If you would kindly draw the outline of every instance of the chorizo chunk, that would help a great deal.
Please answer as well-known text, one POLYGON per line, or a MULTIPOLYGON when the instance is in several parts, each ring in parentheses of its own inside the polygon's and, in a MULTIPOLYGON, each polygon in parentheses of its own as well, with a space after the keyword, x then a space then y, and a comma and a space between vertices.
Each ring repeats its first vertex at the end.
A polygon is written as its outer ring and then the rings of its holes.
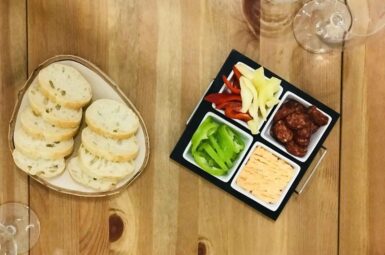
POLYGON ((313 123, 311 120, 310 125, 311 134, 313 134, 318 130, 319 126, 315 124, 314 125, 314 121, 313 123))
POLYGON ((275 115, 273 119, 273 121, 274 123, 285 118, 289 115, 295 112, 300 113, 302 113, 306 111, 306 109, 303 105, 298 102, 294 100, 288 100, 288 101, 282 104, 282 105, 275 115))
POLYGON ((310 123, 310 125, 301 129, 296 130, 295 135, 301 138, 310 138, 312 134, 312 126, 311 124, 313 123, 310 123))
POLYGON ((328 122, 328 118, 322 113, 314 106, 312 106, 308 108, 307 112, 309 115, 311 119, 316 125, 321 126, 326 125, 328 122))
POLYGON ((307 152, 307 149, 308 148, 297 145, 294 141, 290 141, 292 142, 287 143, 285 147, 287 151, 295 156, 301 157, 305 156, 307 152))
POLYGON ((294 112, 286 117, 286 120, 285 118, 288 127, 295 130, 301 129, 306 127, 310 126, 310 122, 311 122, 307 114, 305 113, 298 113, 294 112))
POLYGON ((310 138, 304 138, 297 136, 295 136, 294 139, 295 143, 303 147, 307 147, 308 146, 310 142, 310 138))
POLYGON ((273 136, 280 142, 284 144, 292 140, 293 138, 293 133, 286 125, 284 121, 280 120, 274 124, 271 130, 272 130, 273 136))

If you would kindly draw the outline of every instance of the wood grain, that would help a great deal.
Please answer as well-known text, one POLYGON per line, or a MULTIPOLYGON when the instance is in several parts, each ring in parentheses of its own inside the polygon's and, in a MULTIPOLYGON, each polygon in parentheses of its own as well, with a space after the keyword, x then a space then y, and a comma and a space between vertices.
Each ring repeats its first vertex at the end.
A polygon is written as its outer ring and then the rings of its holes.
POLYGON ((381 255, 385 254, 385 228, 384 207, 385 197, 383 185, 385 180, 383 165, 384 161, 382 152, 385 141, 385 136, 383 131, 385 103, 383 99, 385 95, 385 75, 383 67, 379 64, 385 60, 385 50, 383 46, 385 41, 385 34, 383 33, 369 40, 366 45, 351 49, 345 52, 344 59, 344 70, 343 83, 344 89, 343 100, 341 174, 340 247, 340 254, 370 254, 381 255))
MULTIPOLYGON (((243 18, 240 0, 183 1, 171 0, 31 0, 25 1, 13 0, 0 2, 0 46, 6 50, 0 50, 0 77, 2 81, 0 95, 2 123, 8 122, 18 89, 32 70, 44 60, 58 54, 74 54, 92 61, 116 81, 142 114, 148 128, 151 144, 151 157, 148 167, 140 178, 119 196, 99 199, 82 199, 56 193, 32 181, 14 168, 9 151, 0 154, 0 203, 14 200, 30 204, 40 217, 42 229, 39 242, 29 253, 39 255, 64 254, 160 254, 238 254, 242 255, 265 254, 384 254, 385 248, 383 240, 385 225, 383 211, 385 198, 382 186, 385 180, 382 168, 381 147, 385 138, 382 131, 382 115, 385 77, 381 63, 385 60, 384 37, 378 38, 365 46, 346 51, 342 61, 341 54, 317 55, 308 53, 298 46, 290 32, 283 37, 266 36, 266 23, 262 23, 263 32, 251 33, 243 18), (338 123, 325 143, 328 151, 325 161, 305 192, 299 196, 292 197, 278 220, 274 222, 169 159, 169 154, 183 130, 186 119, 233 47, 249 56, 336 110, 343 112, 342 126, 338 123), (339 170, 341 162, 341 180, 339 170)), ((0 125, 1 147, 7 148, 7 125, 0 125)), ((284 12, 295 12, 298 6, 285 6, 284 12)))
POLYGON ((16 99, 17 92, 22 86, 27 76, 26 63, 27 63, 26 36, 25 32, 26 26, 26 10, 25 1, 19 0, 13 1, 0 1, 0 8, 0 78, 1 83, 0 98, 0 117, 1 121, 0 130, 0 144, 1 148, 0 159, 0 204, 7 202, 17 202, 28 203, 28 177, 22 173, 15 170, 8 144, 8 125, 16 99))

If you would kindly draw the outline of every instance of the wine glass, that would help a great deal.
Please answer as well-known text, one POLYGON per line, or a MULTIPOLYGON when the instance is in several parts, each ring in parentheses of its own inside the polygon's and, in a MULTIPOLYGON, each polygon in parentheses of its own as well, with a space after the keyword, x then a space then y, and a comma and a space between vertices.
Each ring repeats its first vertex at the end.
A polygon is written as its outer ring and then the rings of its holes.
POLYGON ((35 245, 39 237, 40 231, 40 223, 37 216, 28 206, 18 203, 7 203, 0 206, 0 255, 12 255, 24 253, 26 252, 35 245))
POLYGON ((342 50, 353 45, 364 43, 366 39, 380 31, 385 25, 385 0, 347 0, 344 2, 337 0, 312 0, 304 5, 299 11, 295 17, 293 23, 293 27, 295 38, 302 47, 311 52, 316 53, 324 53, 336 50, 342 50))

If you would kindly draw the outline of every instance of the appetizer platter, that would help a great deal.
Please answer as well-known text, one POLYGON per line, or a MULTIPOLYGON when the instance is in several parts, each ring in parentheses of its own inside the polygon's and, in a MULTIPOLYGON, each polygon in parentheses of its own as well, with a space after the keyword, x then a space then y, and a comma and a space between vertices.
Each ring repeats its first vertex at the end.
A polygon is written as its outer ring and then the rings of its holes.
POLYGON ((339 114, 322 103, 240 53, 233 50, 188 120, 186 128, 171 154, 171 158, 274 220, 279 216, 294 190, 305 174, 323 143, 338 119, 339 114))
POLYGON ((111 79, 93 64, 77 56, 57 56, 42 63, 31 75, 18 95, 18 100, 15 106, 9 128, 9 145, 16 166, 35 180, 52 189, 60 192, 79 196, 92 197, 97 197, 117 194, 135 180, 145 168, 149 157, 149 140, 145 124, 140 114, 131 102, 111 79))

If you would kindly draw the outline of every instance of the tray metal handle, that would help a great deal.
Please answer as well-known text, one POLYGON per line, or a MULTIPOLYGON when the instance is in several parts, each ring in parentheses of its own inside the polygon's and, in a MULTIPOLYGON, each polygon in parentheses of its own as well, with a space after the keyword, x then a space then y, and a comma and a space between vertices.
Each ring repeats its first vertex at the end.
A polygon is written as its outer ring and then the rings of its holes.
POLYGON ((327 148, 326 148, 323 146, 321 146, 321 147, 313 161, 309 168, 305 174, 302 179, 297 186, 295 190, 295 193, 299 195, 303 192, 308 185, 314 174, 320 167, 319 167, 325 156, 327 152, 327 148))

